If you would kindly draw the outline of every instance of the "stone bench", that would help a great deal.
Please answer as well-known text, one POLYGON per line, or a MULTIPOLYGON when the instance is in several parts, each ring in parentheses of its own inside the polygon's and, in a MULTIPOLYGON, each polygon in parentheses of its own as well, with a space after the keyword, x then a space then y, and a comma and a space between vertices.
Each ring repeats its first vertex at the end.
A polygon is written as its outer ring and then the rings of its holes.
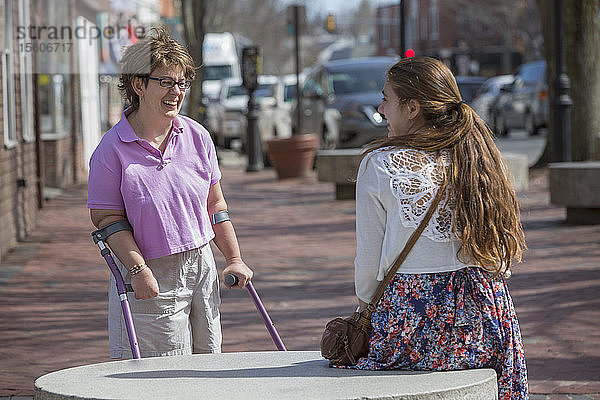
POLYGON ((554 163, 549 165, 549 180, 550 200, 552 204, 565 206, 567 213, 567 222, 578 224, 600 224, 600 162, 595 161, 593 162, 572 162, 554 163))
POLYGON ((497 399, 497 387, 495 370, 487 369, 441 372, 379 371, 360 371, 330 368, 319 352, 314 351, 292 352, 261 352, 206 354, 141 359, 110 362, 62 370, 42 376, 35 381, 35 400, 120 399, 211 399, 277 400, 298 399, 411 399, 462 400, 497 399))
MULTIPOLYGON (((319 150, 316 155, 316 164, 318 179, 319 181, 335 183, 337 200, 350 199, 355 199, 355 181, 363 149, 355 149, 319 150)), ((528 160, 526 155, 514 153, 504 153, 503 156, 507 163, 511 177, 511 180, 517 192, 528 190, 529 174, 528 160)))
POLYGON ((316 165, 318 180, 324 182, 334 182, 336 189, 336 200, 355 199, 355 182, 357 173, 361 158, 362 148, 353 149, 318 150, 316 154, 316 165))

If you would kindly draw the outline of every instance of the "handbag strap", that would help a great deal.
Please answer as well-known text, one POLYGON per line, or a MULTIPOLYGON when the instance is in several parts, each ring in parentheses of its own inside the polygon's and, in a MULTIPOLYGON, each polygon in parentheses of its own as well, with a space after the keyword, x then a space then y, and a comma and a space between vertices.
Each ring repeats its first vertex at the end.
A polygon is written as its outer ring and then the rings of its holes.
POLYGON ((446 187, 446 175, 444 170, 443 181, 438 190, 428 210, 416 230, 412 234, 392 266, 379 285, 373 297, 367 307, 372 313, 376 307, 386 288, 414 246, 432 217, 440 202, 446 187))

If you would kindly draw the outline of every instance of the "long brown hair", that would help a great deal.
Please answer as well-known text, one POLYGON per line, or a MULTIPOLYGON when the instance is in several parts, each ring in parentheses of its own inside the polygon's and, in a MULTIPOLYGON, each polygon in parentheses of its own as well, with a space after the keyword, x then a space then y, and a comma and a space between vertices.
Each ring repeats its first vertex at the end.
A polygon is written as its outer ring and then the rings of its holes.
POLYGON ((444 150, 449 152, 450 164, 446 169, 448 182, 452 190, 452 200, 454 216, 452 226, 453 232, 463 243, 457 253, 458 260, 466 264, 474 264, 496 273, 510 269, 511 261, 521 261, 522 250, 526 248, 518 204, 514 189, 507 177, 508 170, 504 160, 494 142, 492 132, 477 114, 462 99, 455 79, 450 70, 440 61, 427 57, 404 58, 389 69, 386 79, 402 103, 414 99, 419 103, 425 124, 424 129, 404 135, 381 139, 371 143, 365 154, 382 147, 391 146, 437 152, 444 150))

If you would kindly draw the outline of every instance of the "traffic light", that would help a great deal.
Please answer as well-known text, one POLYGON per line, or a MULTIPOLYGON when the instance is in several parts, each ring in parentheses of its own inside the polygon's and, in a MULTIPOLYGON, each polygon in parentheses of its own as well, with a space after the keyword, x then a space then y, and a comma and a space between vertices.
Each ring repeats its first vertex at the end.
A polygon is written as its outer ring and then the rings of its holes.
POLYGON ((331 14, 328 14, 326 21, 326 31, 330 33, 334 33, 336 29, 336 24, 334 15, 330 13, 331 14))

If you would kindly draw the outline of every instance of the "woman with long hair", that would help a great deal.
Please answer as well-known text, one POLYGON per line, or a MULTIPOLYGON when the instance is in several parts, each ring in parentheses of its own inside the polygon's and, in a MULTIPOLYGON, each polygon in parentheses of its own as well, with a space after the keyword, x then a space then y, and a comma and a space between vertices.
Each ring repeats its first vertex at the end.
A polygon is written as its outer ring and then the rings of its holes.
POLYGON ((389 69, 383 91, 383 98, 378 110, 388 121, 388 136, 371 144, 362 159, 357 178, 356 216, 357 248, 355 263, 355 284, 360 307, 366 307, 384 276, 427 211, 438 190, 442 191, 443 197, 427 227, 387 288, 372 315, 372 331, 368 355, 360 359, 353 369, 454 370, 476 368, 494 368, 497 373, 500 399, 528 399, 527 374, 519 326, 506 282, 512 263, 520 261, 525 244, 515 192, 509 180, 507 167, 493 140, 492 132, 472 109, 463 101, 451 71, 440 61, 425 57, 402 59, 389 69))

